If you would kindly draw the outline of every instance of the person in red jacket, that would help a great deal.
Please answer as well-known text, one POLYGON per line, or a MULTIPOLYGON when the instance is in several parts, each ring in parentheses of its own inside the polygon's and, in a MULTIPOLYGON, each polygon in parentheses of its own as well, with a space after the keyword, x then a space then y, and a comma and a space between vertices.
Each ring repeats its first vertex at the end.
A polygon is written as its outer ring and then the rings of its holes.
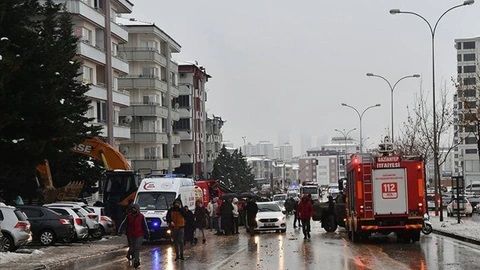
POLYGON ((309 239, 311 238, 310 233, 310 221, 313 214, 313 207, 312 200, 306 195, 304 196, 303 196, 299 204, 298 203, 298 207, 297 211, 302 224, 302 230, 304 235, 304 239, 309 239))
POLYGON ((129 249, 127 254, 127 258, 129 261, 133 259, 133 267, 138 268, 140 264, 139 251, 143 241, 144 237, 149 237, 149 232, 147 224, 144 215, 140 213, 140 208, 138 204, 133 204, 129 209, 126 217, 121 224, 119 228, 119 234, 124 230, 126 231, 129 249))

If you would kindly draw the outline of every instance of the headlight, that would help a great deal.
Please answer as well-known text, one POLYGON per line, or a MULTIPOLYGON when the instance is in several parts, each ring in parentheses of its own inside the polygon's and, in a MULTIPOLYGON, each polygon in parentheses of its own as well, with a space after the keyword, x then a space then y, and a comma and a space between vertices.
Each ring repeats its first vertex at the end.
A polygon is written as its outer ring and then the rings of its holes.
POLYGON ((282 221, 285 221, 286 220, 286 216, 283 216, 282 219, 282 221))

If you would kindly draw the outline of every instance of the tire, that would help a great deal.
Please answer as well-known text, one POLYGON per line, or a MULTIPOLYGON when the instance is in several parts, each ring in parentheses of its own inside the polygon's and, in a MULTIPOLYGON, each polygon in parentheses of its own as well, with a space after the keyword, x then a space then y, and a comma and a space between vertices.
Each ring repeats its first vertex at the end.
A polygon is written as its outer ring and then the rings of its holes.
POLYGON ((100 226, 100 232, 102 236, 105 236, 106 234, 106 232, 103 226, 100 226))
POLYGON ((54 244, 55 242, 55 235, 53 231, 49 230, 43 230, 39 235, 39 240, 41 245, 44 246, 49 246, 54 244))
POLYGON ((433 229, 431 225, 425 224, 422 228, 422 230, 421 230, 423 234, 427 235, 433 232, 433 229))
POLYGON ((98 240, 102 238, 102 235, 100 227, 99 229, 98 229, 92 233, 91 233, 90 237, 95 240, 98 240))
POLYGON ((282 229, 281 232, 282 233, 286 233, 286 229, 282 229))
POLYGON ((3 233, 3 237, 0 240, 0 248, 2 252, 10 251, 11 252, 15 251, 17 248, 14 244, 13 238, 9 235, 5 233, 3 233))

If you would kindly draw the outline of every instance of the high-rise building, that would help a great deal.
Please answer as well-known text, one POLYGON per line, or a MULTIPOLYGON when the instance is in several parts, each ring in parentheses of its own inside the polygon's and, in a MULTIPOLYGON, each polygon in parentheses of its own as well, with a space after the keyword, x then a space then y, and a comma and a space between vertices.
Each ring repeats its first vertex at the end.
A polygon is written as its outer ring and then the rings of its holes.
POLYGON ((293 157, 293 146, 288 143, 285 143, 285 144, 278 146, 279 154, 278 159, 282 160, 283 161, 291 161, 293 157))
POLYGON ((479 67, 480 51, 480 37, 473 38, 457 39, 455 41, 457 52, 457 80, 458 84, 456 96, 454 98, 454 142, 459 145, 454 150, 454 163, 453 174, 463 174, 466 184, 476 179, 480 179, 480 172, 479 159, 477 147, 477 126, 479 122, 478 111, 480 108, 478 100, 480 96, 478 91, 480 84, 478 77, 480 73, 479 67))
POLYGON ((85 0, 54 0, 54 2, 64 4, 66 11, 72 14, 73 32, 80 39, 77 52, 82 64, 80 79, 85 83, 90 84, 90 90, 85 94, 91 103, 86 116, 94 119, 93 123, 102 126, 101 136, 106 138, 111 145, 118 146, 120 140, 130 139, 130 129, 127 123, 121 122, 119 113, 121 109, 130 105, 130 97, 128 92, 118 89, 118 79, 129 73, 129 65, 120 53, 119 48, 128 41, 128 32, 117 23, 117 16, 121 14, 128 14, 132 12, 133 4, 127 0, 107 0, 103 1, 85 0))
POLYGON ((166 33, 155 24, 138 21, 134 19, 120 18, 119 22, 128 30, 129 42, 117 50, 128 60, 130 73, 129 75, 119 79, 119 89, 129 91, 131 107, 123 108, 120 112, 120 117, 126 122, 130 122, 131 132, 131 139, 123 142, 120 149, 132 163, 134 169, 144 169, 157 170, 168 174, 180 166, 180 159, 174 154, 174 150, 180 142, 180 136, 172 133, 172 122, 179 120, 179 112, 172 105, 172 99, 179 97, 178 82, 178 66, 172 59, 172 54, 180 52, 180 45, 166 33))
POLYGON ((205 105, 207 98, 205 86, 208 80, 211 76, 207 73, 204 67, 200 66, 196 63, 181 63, 178 68, 179 78, 179 97, 173 101, 178 104, 179 110, 179 121, 174 123, 174 131, 180 135, 181 140, 178 150, 181 160, 181 166, 175 170, 176 173, 183 174, 187 176, 191 176, 195 179, 207 177, 206 150, 206 114, 205 105))
POLYGON ((223 136, 221 129, 226 121, 223 121, 221 117, 212 115, 214 116, 210 117, 207 116, 206 129, 206 149, 207 177, 210 178, 215 160, 218 156, 222 147, 223 136))

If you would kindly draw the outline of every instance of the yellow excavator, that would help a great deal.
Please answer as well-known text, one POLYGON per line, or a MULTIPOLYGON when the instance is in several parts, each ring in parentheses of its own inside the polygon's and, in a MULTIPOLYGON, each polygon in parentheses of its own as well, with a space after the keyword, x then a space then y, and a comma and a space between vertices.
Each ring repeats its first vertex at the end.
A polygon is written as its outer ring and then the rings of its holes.
MULTIPOLYGON (((133 199, 139 183, 138 177, 132 170, 130 165, 126 159, 120 152, 110 145, 100 139, 95 137, 86 139, 82 143, 75 145, 72 149, 73 152, 87 156, 102 162, 106 170, 106 180, 103 186, 103 201, 105 208, 105 212, 116 221, 123 215, 123 211, 122 206, 127 206, 133 199)), ((48 160, 46 160, 36 167, 43 188, 42 193, 45 203, 48 203, 60 200, 73 200, 78 199, 80 193, 85 183, 77 181, 71 182, 64 187, 56 188, 54 186, 48 160)))

